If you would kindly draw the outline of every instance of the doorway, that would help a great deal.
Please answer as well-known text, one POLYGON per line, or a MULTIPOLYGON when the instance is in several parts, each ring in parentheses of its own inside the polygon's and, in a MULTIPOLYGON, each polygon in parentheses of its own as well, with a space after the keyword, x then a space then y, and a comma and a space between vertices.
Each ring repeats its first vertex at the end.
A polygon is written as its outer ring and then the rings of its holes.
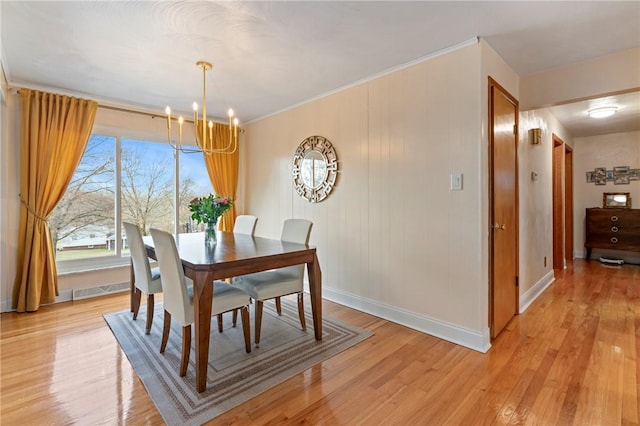
POLYGON ((518 101, 494 80, 489 77, 489 203, 490 207, 489 254, 489 321, 491 338, 495 338, 518 312, 519 299, 518 278, 518 231, 518 177, 517 157, 518 135, 518 101))
POLYGON ((565 265, 573 262, 574 255, 573 218, 573 153, 571 147, 565 144, 565 162, 564 174, 565 180, 565 222, 564 234, 565 242, 565 265))
POLYGON ((552 134, 553 153, 552 172, 553 247, 553 270, 561 270, 565 268, 567 264, 573 260, 573 182, 572 149, 565 144, 563 140, 556 135, 552 134))

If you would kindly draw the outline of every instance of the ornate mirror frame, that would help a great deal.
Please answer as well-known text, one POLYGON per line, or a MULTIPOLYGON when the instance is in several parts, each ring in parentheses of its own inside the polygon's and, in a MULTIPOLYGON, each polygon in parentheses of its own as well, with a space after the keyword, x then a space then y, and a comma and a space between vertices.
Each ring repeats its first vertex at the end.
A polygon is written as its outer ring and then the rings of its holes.
POLYGON ((293 167, 292 171, 295 190, 299 195, 310 202, 315 203, 323 201, 329 194, 335 185, 338 171, 338 162, 336 153, 333 146, 329 140, 321 136, 311 136, 302 141, 302 142, 296 150, 293 157, 293 167))

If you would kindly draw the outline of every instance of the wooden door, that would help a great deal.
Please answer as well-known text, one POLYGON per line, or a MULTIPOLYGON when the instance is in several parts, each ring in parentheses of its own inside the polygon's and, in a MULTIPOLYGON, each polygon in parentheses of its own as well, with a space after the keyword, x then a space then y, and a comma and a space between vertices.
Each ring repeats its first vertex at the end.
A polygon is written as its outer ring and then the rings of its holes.
POLYGON ((563 184, 564 146, 564 142, 556 135, 552 133, 553 153, 552 176, 552 181, 553 237, 553 270, 564 270, 564 208, 563 184))
POLYGON ((489 120, 490 168, 490 261, 490 321, 491 337, 495 338, 518 312, 518 181, 517 177, 518 103, 511 95, 492 79, 489 80, 490 115, 489 120))
POLYGON ((574 250, 573 241, 573 174, 572 153, 572 149, 565 144, 565 198, 564 196, 565 204, 565 230, 564 234, 565 242, 565 257, 566 263, 572 262, 574 250))

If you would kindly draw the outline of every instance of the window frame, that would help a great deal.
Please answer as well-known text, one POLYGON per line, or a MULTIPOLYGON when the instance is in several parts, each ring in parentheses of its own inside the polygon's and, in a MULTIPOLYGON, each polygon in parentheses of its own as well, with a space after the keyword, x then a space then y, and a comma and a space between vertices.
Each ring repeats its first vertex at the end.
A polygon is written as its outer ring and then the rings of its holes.
MULTIPOLYGON (((90 136, 99 135, 115 138, 115 174, 114 209, 115 235, 122 235, 122 208, 121 204, 122 190, 121 186, 122 182, 121 176, 122 170, 122 139, 131 140, 147 143, 162 143, 167 144, 166 140, 161 140, 152 133, 142 132, 120 127, 115 127, 99 125, 94 125, 90 136)), ((116 238, 116 249, 113 255, 56 261, 56 267, 59 275, 98 270, 121 266, 126 266, 130 264, 130 255, 122 252, 122 239, 116 238)), ((173 191, 174 215, 173 221, 174 225, 173 233, 176 234, 179 226, 179 219, 180 159, 179 152, 174 150, 173 155, 174 180, 173 191)))

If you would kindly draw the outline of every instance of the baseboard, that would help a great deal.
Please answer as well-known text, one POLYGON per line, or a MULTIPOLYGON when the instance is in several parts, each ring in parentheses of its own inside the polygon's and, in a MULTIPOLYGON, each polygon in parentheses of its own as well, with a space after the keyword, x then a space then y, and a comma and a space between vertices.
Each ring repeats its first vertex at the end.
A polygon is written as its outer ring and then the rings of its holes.
POLYGON ((322 289, 323 298, 346 306, 390 321, 477 351, 486 353, 491 346, 488 328, 482 333, 426 316, 392 306, 373 300, 327 288, 322 289))
POLYGON ((59 303, 63 302, 72 301, 73 299, 73 290, 71 289, 67 289, 69 290, 65 290, 59 291, 59 296, 56 296, 56 300, 55 303, 59 303))
MULTIPOLYGON (((122 292, 130 290, 130 282, 121 282, 101 286, 83 289, 70 289, 59 291, 59 295, 55 299, 54 303, 58 303, 95 297, 122 292)), ((7 299, 0 304, 0 312, 7 312, 16 311, 12 307, 12 299, 7 299)))
POLYGON ((520 314, 524 313, 529 306, 555 281, 554 271, 552 270, 546 274, 533 286, 523 294, 521 295, 520 300, 519 312, 520 314))
POLYGON ((5 299, 0 305, 0 312, 2 313, 14 311, 16 309, 12 309, 12 300, 10 299, 5 299))

